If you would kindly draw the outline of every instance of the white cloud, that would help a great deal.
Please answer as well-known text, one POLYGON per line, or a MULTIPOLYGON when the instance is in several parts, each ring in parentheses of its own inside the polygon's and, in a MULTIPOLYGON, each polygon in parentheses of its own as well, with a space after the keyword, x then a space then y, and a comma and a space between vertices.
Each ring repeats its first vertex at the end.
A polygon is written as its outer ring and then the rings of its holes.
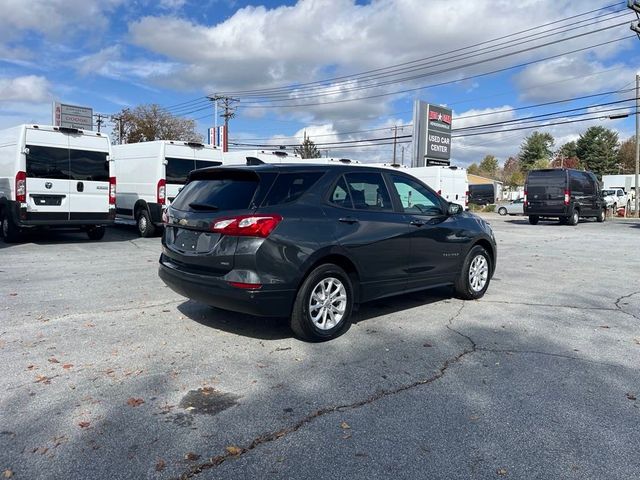
POLYGON ((6 101, 17 102, 31 102, 35 103, 44 101, 51 98, 50 90, 50 85, 46 78, 40 76, 31 75, 12 78, 0 78, 0 102, 6 101))
POLYGON ((122 47, 116 44, 115 46, 107 47, 93 54, 87 55, 79 58, 74 64, 78 72, 83 76, 90 75, 101 75, 108 78, 117 79, 124 79, 133 78, 144 79, 154 76, 159 76, 168 75, 175 70, 176 64, 168 62, 157 61, 153 61, 145 59, 123 59, 122 47))

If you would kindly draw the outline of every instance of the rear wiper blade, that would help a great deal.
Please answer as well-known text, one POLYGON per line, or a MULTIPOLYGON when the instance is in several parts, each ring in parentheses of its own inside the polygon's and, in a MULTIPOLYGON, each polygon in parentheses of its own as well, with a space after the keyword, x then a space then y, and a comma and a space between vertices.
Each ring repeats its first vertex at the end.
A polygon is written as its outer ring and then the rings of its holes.
POLYGON ((190 205, 188 206, 195 210, 205 210, 212 211, 217 210, 220 208, 217 206, 212 204, 204 203, 193 202, 189 204, 190 205))

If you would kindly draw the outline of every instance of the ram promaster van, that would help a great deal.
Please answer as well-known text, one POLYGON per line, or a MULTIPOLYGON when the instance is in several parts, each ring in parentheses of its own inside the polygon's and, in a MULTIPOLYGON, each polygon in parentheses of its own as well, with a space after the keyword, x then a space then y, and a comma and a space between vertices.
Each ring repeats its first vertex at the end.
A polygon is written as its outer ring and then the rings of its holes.
POLYGON ((468 194, 469 187, 466 169, 454 166, 405 167, 397 164, 365 164, 369 166, 379 166, 388 168, 401 169, 403 172, 411 175, 425 183, 434 190, 442 197, 449 202, 455 203, 466 209, 468 208, 468 194))
POLYGON ((577 225, 580 218, 593 217, 599 222, 605 221, 606 208, 598 180, 592 172, 569 169, 543 169, 541 170, 533 170, 528 173, 525 185, 524 208, 524 214, 528 215, 529 223, 535 225, 542 219, 557 218, 562 224, 577 225))
POLYGON ((109 138, 104 134, 71 128, 37 125, 23 125, 0 131, 0 219, 2 226, 1 233, 6 242, 18 241, 22 232, 36 227, 77 228, 86 231, 90 239, 98 240, 104 236, 105 225, 113 223, 115 216, 115 179, 111 171, 109 138))
POLYGON ((140 236, 147 237, 155 235, 157 227, 161 226, 163 209, 170 204, 187 181, 188 174, 193 170, 222 164, 222 152, 215 147, 192 142, 162 140, 112 146, 112 155, 115 174, 118 185, 116 197, 116 211, 118 219, 135 220, 140 236))

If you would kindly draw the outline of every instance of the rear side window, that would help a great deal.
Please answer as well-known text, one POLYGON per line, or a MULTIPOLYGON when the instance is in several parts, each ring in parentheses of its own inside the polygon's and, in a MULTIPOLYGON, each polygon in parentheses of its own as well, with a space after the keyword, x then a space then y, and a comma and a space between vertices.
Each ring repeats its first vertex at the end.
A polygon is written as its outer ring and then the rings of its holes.
POLYGON ((208 206, 217 211, 248 209, 258 186, 258 180, 255 176, 239 175, 219 175, 209 179, 197 179, 190 182, 182 189, 172 203, 173 208, 185 211, 197 211, 198 207, 193 208, 190 204, 200 204, 199 210, 206 209, 201 206, 208 206))
POLYGON ((84 181, 94 181, 109 182, 109 168, 106 152, 87 151, 81 150, 69 150, 70 164, 70 176, 71 180, 84 181))
POLYGON ((198 169, 213 167, 218 166, 222 164, 222 162, 214 161, 196 160, 195 163, 195 168, 198 169))
POLYGON ((58 148, 27 145, 29 152, 26 156, 26 169, 27 177, 34 178, 61 179, 69 180, 69 150, 66 148, 58 148))
POLYGON ((301 172, 297 173, 287 173, 279 174, 264 201, 262 206, 270 206, 293 202, 299 198, 308 191, 311 186, 316 183, 319 178, 323 176, 323 172, 301 172))
POLYGON ((382 175, 378 173, 368 172, 364 173, 350 173, 345 175, 345 178, 354 208, 361 210, 384 211, 392 211, 393 207, 385 184, 382 175))
POLYGON ((346 182, 342 176, 335 186, 330 196, 330 202, 338 206, 348 208, 353 208, 353 206, 346 182))

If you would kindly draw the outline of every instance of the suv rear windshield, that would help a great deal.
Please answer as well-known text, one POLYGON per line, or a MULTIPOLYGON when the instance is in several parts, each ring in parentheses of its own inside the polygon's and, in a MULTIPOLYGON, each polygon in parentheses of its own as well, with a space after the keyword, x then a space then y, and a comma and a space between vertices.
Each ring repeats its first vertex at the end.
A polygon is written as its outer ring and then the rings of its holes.
POLYGON ((287 173, 279 174, 263 203, 263 206, 269 206, 293 202, 303 195, 323 174, 322 172, 298 172, 294 173, 287 173))
POLYGON ((259 183, 258 177, 251 172, 218 172, 206 178, 194 179, 183 188, 173 201, 172 207, 178 210, 189 211, 196 211, 189 204, 198 204, 212 207, 212 210, 220 211, 229 210, 240 210, 249 208, 259 183))

